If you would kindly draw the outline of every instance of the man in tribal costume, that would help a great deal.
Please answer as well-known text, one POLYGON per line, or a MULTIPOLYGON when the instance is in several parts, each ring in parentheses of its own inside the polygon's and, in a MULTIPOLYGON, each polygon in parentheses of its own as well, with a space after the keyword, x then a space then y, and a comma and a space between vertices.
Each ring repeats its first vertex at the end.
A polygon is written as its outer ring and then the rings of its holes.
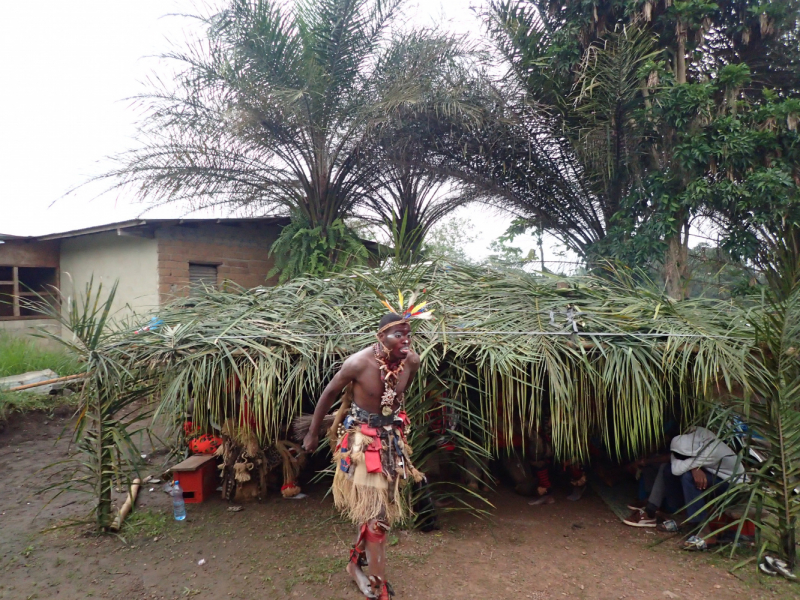
POLYGON ((411 512, 401 491, 407 481, 422 481, 423 476, 411 463, 411 450, 406 438, 408 419, 403 408, 405 393, 420 364, 420 358, 411 348, 411 328, 408 321, 413 318, 429 318, 430 313, 412 305, 404 312, 401 299, 401 310, 385 315, 380 322, 376 343, 349 357, 321 395, 302 446, 308 451, 316 449, 321 425, 335 400, 346 386, 350 386, 352 402, 345 414, 337 433, 337 443, 333 455, 336 470, 333 485, 334 504, 359 527, 358 537, 351 551, 347 571, 366 598, 387 600, 395 594, 386 579, 386 538, 391 526, 410 516, 411 512), (361 568, 368 565, 369 577, 361 568))

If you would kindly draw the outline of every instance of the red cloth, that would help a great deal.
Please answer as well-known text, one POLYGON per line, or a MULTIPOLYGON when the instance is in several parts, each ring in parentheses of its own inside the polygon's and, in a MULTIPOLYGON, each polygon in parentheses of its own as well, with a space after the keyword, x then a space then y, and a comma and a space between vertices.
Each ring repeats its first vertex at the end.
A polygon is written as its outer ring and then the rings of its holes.
POLYGON ((365 424, 361 424, 361 434, 372 437, 372 442, 365 450, 365 463, 368 473, 380 473, 383 471, 382 467, 380 454, 381 448, 381 441, 375 428, 370 427, 365 424))
POLYGON ((189 443, 189 448, 193 454, 214 454, 224 441, 220 438, 212 435, 204 434, 195 439, 191 440, 189 443))

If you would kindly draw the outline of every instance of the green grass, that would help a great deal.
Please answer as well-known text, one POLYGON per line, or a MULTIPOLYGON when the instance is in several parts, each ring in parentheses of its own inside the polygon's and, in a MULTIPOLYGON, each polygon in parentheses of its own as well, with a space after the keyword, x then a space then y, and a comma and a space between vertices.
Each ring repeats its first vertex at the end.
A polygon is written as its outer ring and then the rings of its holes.
POLYGON ((22 413, 34 411, 51 411, 60 406, 77 406, 78 400, 78 395, 66 397, 57 397, 29 392, 8 392, 0 391, 0 424, 7 420, 10 414, 17 412, 22 413))
POLYGON ((42 347, 33 340, 19 337, 12 336, 6 333, 0 332, 0 377, 4 377, 21 374, 30 371, 50 369, 62 376, 70 375, 80 372, 81 368, 77 358, 63 350, 42 347))
POLYGON ((125 538, 129 540, 141 537, 158 537, 166 533, 170 525, 171 517, 168 513, 149 510, 144 510, 138 511, 134 510, 126 519, 123 524, 122 533, 125 538))
MULTIPOLYGON (((75 374, 82 370, 77 358, 64 350, 45 347, 35 340, 12 336, 0 331, 0 377, 18 375, 26 372, 51 369, 60 376, 75 374)), ((49 411, 59 406, 76 404, 78 397, 57 398, 37 393, 35 388, 29 392, 14 392, 0 391, 0 423, 6 421, 9 415, 15 412, 49 411)))

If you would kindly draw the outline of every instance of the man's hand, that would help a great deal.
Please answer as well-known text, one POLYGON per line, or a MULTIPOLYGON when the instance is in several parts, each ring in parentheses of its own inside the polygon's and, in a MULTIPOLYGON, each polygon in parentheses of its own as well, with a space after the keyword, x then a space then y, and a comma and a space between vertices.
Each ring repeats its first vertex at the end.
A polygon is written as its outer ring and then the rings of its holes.
POLYGON ((310 453, 314 452, 318 446, 318 435, 314 432, 310 430, 304 438, 302 446, 304 450, 310 453))
POLYGON ((694 481, 695 485, 698 490, 705 490, 708 486, 707 476, 703 470, 699 468, 696 468, 691 471, 694 481))

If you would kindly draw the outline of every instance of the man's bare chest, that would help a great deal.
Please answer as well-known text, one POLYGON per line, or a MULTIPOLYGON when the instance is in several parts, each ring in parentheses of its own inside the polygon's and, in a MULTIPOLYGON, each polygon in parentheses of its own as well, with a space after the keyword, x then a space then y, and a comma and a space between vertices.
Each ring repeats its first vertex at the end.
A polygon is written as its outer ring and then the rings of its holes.
MULTIPOLYGON (((380 402, 385 390, 385 384, 381 376, 381 370, 376 360, 374 365, 370 365, 361 372, 355 382, 354 399, 357 404, 363 408, 368 409, 375 409, 380 406, 380 402)), ((405 393, 409 385, 411 377, 411 373, 408 369, 404 368, 399 376, 394 390, 399 398, 405 393)))

